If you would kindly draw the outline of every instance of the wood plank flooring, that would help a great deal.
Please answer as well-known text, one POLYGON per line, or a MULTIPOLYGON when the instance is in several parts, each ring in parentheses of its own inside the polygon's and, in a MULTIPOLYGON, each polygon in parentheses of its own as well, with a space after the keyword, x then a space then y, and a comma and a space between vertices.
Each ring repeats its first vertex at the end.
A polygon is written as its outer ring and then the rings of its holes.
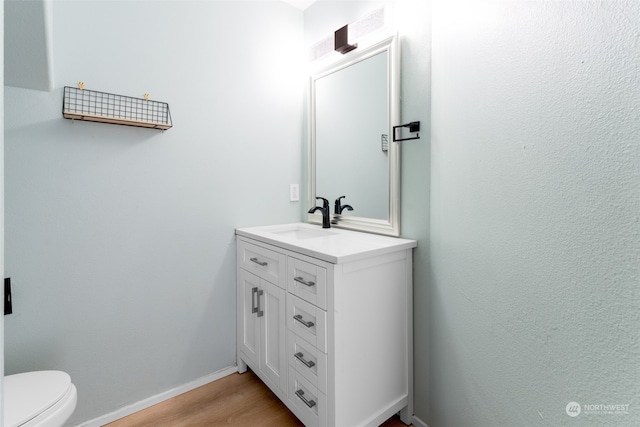
MULTIPOLYGON (((188 392, 106 425, 105 427, 187 427, 210 426, 299 427, 303 425, 269 389, 250 370, 243 374, 233 374, 188 392)), ((403 423, 395 416, 383 424, 384 427, 406 427, 403 423)))

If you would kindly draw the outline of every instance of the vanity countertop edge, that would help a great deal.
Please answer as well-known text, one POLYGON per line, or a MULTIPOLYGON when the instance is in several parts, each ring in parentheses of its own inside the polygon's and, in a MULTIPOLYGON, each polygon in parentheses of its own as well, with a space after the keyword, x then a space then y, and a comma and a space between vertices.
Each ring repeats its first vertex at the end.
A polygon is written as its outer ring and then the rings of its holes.
POLYGON ((237 235, 296 252, 332 263, 339 264, 417 247, 417 240, 387 236, 336 228, 324 229, 316 225, 305 223, 290 223, 274 225, 236 228, 235 233, 237 235))

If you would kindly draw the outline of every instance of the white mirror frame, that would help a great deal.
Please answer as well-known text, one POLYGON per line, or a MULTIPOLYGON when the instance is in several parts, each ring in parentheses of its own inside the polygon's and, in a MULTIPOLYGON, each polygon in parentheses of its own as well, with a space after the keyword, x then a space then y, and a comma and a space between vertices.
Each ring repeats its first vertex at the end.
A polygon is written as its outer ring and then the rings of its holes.
MULTIPOLYGON (((307 210, 316 205, 316 137, 315 84, 316 80, 386 51, 388 55, 387 69, 388 75, 388 94, 389 106, 388 110, 389 160, 389 205, 388 220, 377 219, 347 215, 339 215, 331 214, 332 227, 342 228, 385 235, 400 236, 400 146, 398 142, 393 142, 393 126, 400 124, 400 53, 398 36, 394 34, 372 45, 354 50, 316 72, 311 75, 309 91, 309 139, 310 143, 308 168, 309 174, 308 184, 309 206, 307 210)), ((307 219, 309 223, 322 224, 322 215, 317 212, 308 215, 307 219)), ((333 200, 329 200, 332 208, 333 200)))

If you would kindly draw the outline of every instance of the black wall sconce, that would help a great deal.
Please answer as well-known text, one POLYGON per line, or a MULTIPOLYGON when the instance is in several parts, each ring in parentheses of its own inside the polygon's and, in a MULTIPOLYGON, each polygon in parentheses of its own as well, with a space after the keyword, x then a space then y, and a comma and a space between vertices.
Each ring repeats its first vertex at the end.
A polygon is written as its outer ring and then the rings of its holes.
POLYGON ((348 25, 345 26, 335 31, 334 36, 334 50, 342 54, 345 54, 357 48, 357 44, 351 45, 348 42, 348 25))
POLYGON ((395 126, 393 126, 393 141, 395 142, 399 142, 403 141, 420 139, 419 134, 417 136, 408 138, 401 138, 403 139, 396 138, 396 129, 401 128, 409 128, 409 132, 413 133, 415 132, 419 132, 420 130, 420 121, 415 121, 406 124, 395 126))

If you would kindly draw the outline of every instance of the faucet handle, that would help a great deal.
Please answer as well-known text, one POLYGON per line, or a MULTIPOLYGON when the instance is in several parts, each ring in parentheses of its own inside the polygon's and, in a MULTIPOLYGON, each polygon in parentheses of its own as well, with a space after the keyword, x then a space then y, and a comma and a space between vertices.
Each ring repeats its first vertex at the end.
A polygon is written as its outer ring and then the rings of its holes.
POLYGON ((329 202, 326 198, 320 197, 316 197, 316 200, 322 200, 323 202, 323 208, 329 208, 329 202))

